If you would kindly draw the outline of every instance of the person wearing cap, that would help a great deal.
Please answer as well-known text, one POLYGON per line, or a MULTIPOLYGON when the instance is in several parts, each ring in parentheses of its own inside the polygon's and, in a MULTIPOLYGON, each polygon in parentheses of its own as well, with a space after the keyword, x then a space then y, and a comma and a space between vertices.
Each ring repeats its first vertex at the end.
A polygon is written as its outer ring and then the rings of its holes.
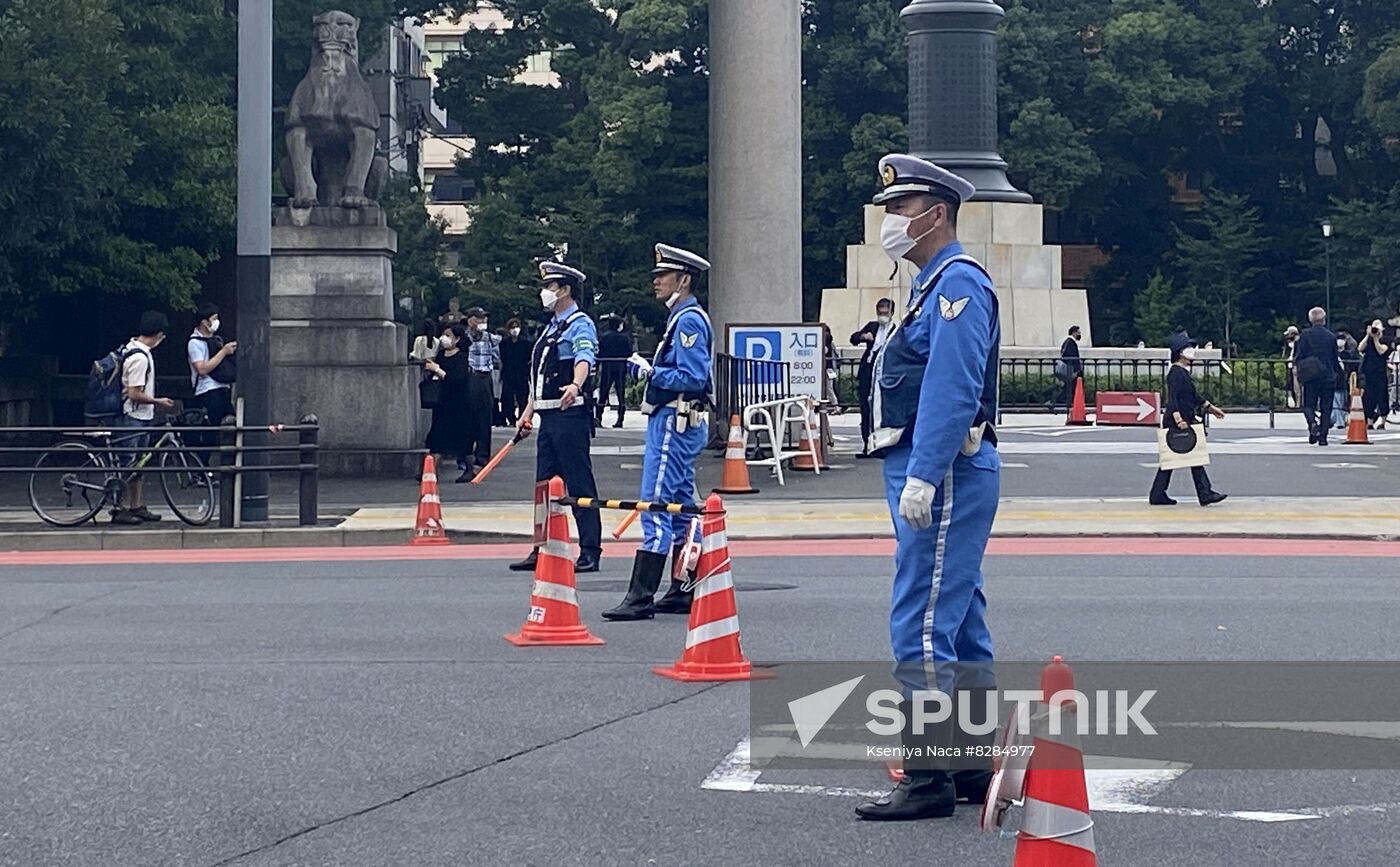
MULTIPOLYGON (((542 306, 553 314, 534 346, 529 367, 530 396, 517 424, 518 431, 529 433, 536 415, 540 416, 536 454, 536 482, 561 476, 569 496, 595 498, 599 495, 591 463, 590 446, 594 425, 587 398, 592 390, 590 382, 597 359, 598 336, 594 321, 578 306, 579 291, 588 278, 580 270, 551 260, 540 263, 540 299, 542 306)), ((576 573, 599 571, 602 549, 601 516, 597 509, 573 509, 581 553, 576 562, 576 573)), ((513 571, 534 571, 539 552, 537 547, 523 560, 508 566, 513 571)))
POLYGON ((478 472, 490 461, 492 454, 492 429, 495 417, 495 380, 501 365, 499 337, 488 331, 488 313, 482 307, 472 307, 467 312, 468 333, 467 358, 470 371, 467 391, 470 435, 468 454, 472 455, 475 466, 472 473, 478 472))
MULTIPOLYGON (((927 690, 974 692, 994 688, 992 639, 985 620, 982 562, 998 504, 1001 463, 996 447, 997 385, 1000 334, 998 300, 988 273, 959 244, 955 230, 959 206, 976 192, 973 184, 939 166, 909 155, 888 155, 878 163, 882 189, 873 200, 887 209, 881 231, 881 245, 894 261, 907 260, 919 268, 908 305, 874 361, 873 431, 866 445, 880 459, 897 542, 890 625, 896 675, 903 688, 904 746, 912 751, 902 779, 889 795, 856 807, 858 817, 868 820, 908 820, 952 816, 958 798, 982 802, 990 780, 990 763, 933 757, 933 747, 990 746, 991 734, 969 738, 954 730, 955 713, 946 724, 914 725, 912 704, 927 690)), ((973 698, 972 713, 986 713, 973 698)))
POLYGON ((1295 366, 1295 357, 1297 341, 1299 337, 1299 329, 1294 325, 1290 325, 1285 330, 1283 337, 1284 341, 1282 355, 1286 362, 1287 378, 1287 407, 1292 408, 1298 407, 1298 398, 1301 390, 1298 386, 1297 372, 1295 366))
MULTIPOLYGON (((1163 405, 1162 424, 1165 429, 1176 428, 1186 430, 1202 421, 1202 416, 1207 413, 1222 419, 1225 413, 1199 395, 1190 369, 1196 354, 1196 343, 1184 331, 1173 335, 1169 343, 1172 363, 1166 377, 1163 405)), ((1228 495, 1214 491, 1204 466, 1191 467, 1192 476, 1200 506, 1208 506, 1225 500, 1228 495)), ((1176 505, 1177 501, 1168 496, 1168 489, 1172 475, 1172 470, 1158 469, 1149 496, 1150 505, 1176 505)))
MULTIPOLYGON (((648 379, 642 409, 648 421, 640 500, 691 505, 696 503, 695 463, 708 440, 707 410, 713 401, 712 364, 713 330, 710 320, 694 295, 701 275, 710 269, 710 263, 695 253, 658 243, 653 278, 655 297, 669 308, 668 322, 651 364, 635 354, 631 358, 633 374, 648 379)), ((629 588, 622 603, 601 615, 607 620, 630 621, 654 618, 654 613, 689 613, 693 592, 686 587, 694 578, 685 554, 694 518, 687 515, 645 512, 641 516, 644 540, 635 557, 629 588), (672 561, 671 587, 661 599, 654 602, 669 556, 672 561)))

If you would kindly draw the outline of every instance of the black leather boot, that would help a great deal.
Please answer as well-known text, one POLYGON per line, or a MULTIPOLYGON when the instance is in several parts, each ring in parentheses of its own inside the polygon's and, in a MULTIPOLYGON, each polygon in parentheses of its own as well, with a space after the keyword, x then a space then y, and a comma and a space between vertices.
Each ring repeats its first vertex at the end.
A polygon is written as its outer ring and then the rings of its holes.
POLYGON ((527 571, 534 571, 538 558, 538 548, 534 548, 527 557, 522 560, 510 564, 508 568, 512 571, 516 571, 520 572, 527 571))
POLYGON ((622 603, 616 607, 602 613, 603 618, 610 621, 633 621, 653 618, 655 611, 653 598, 659 586, 666 565, 667 555, 644 551, 637 551, 635 559, 629 589, 622 603))
POLYGON ((582 550, 576 561, 575 568, 576 573, 591 573, 600 571, 601 551, 587 550, 582 550))
POLYGON ((693 584, 696 579, 696 570, 691 570, 679 578, 673 576, 683 554, 684 546, 672 548, 671 558, 672 572, 671 584, 667 592, 653 605, 657 613, 686 614, 690 612, 693 599, 693 584), (688 591, 682 589, 686 583, 692 583, 692 589, 688 591))
POLYGON ((923 733, 915 734, 912 729, 912 704, 906 700, 899 705, 904 715, 905 725, 901 740, 908 756, 905 761, 903 776, 890 793, 874 801, 861 804, 854 810, 859 818, 872 821, 907 821, 931 818, 945 818, 953 815, 957 798, 954 784, 947 770, 947 759, 929 755, 937 747, 951 746, 951 724, 926 725, 923 733))

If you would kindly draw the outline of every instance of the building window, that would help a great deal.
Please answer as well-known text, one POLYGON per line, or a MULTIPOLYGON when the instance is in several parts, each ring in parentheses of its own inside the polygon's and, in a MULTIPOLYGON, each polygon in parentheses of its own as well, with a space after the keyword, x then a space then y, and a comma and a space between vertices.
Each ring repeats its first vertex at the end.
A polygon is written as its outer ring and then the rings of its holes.
POLYGON ((473 181, 455 174, 439 174, 433 178, 429 196, 429 200, 436 204, 455 204, 467 202, 475 197, 475 185, 473 181))
POLYGON ((545 51, 540 53, 533 55, 527 59, 526 68, 526 72, 531 73, 548 73, 552 71, 552 52, 545 51))
POLYGON ((462 52, 462 40, 460 36, 449 36, 443 37, 436 36, 425 38, 425 50, 434 71, 440 71, 448 58, 462 52))

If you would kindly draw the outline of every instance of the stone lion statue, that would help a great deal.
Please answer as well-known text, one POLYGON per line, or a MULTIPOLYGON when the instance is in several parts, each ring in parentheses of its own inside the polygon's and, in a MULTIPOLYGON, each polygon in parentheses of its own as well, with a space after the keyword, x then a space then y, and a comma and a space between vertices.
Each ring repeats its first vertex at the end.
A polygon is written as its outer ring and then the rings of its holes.
POLYGON ((285 136, 287 156, 282 165, 283 184, 292 195, 291 207, 304 209, 320 205, 358 209, 374 204, 382 190, 388 166, 383 156, 376 153, 380 115, 372 93, 360 72, 358 58, 358 19, 342 11, 328 11, 313 18, 314 46, 309 70, 294 92, 286 113, 285 136))

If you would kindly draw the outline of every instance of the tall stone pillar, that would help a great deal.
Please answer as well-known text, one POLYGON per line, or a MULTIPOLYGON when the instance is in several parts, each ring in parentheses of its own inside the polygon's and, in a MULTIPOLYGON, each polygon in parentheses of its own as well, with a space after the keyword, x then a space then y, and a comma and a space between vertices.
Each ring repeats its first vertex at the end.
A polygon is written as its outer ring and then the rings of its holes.
POLYGON ((709 286, 709 306, 721 350, 726 322, 799 322, 802 314, 801 0, 711 0, 709 9, 710 133, 709 178, 709 256, 713 266, 709 286))
POLYGON ((956 172, 977 186, 977 201, 1032 202, 1031 196, 1015 188, 1006 177, 1007 164, 997 152, 997 75, 996 30, 1005 13, 993 0, 913 0, 900 14, 909 32, 909 135, 911 152, 956 172))

